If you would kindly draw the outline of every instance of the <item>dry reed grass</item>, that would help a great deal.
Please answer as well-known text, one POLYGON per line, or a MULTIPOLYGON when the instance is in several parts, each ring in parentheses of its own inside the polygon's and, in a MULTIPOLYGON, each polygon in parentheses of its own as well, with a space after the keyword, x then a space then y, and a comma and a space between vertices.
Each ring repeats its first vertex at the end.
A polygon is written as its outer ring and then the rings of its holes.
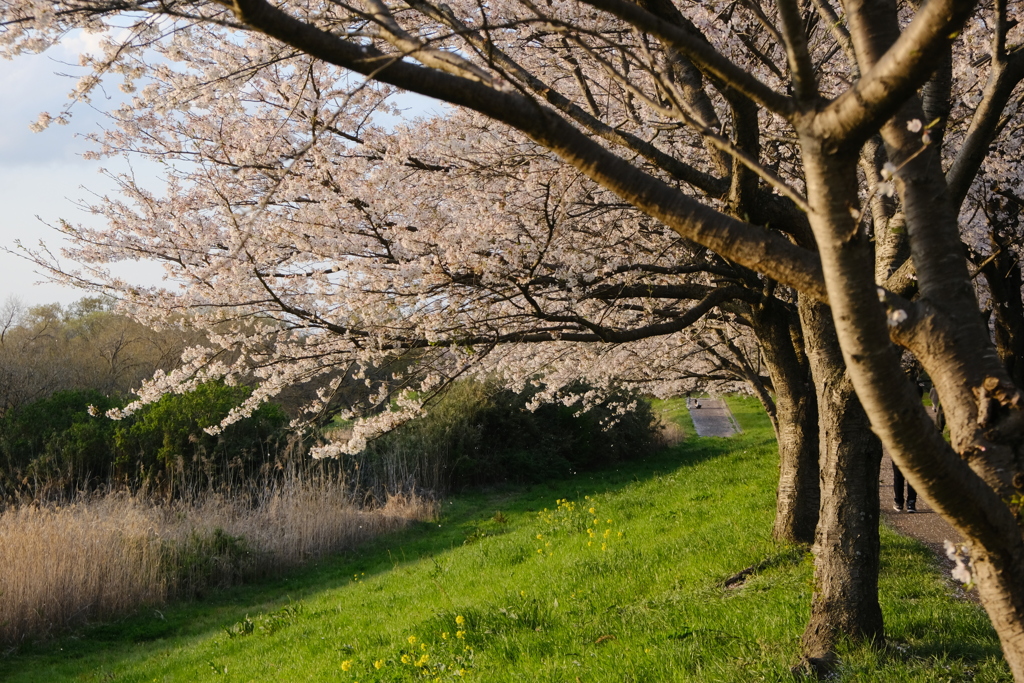
POLYGON ((361 509, 337 486, 296 483, 265 492, 256 502, 209 495, 191 503, 158 504, 144 497, 113 494, 95 496, 62 506, 29 505, 5 510, 0 516, 0 641, 11 646, 27 639, 45 638, 74 625, 125 613, 144 605, 154 605, 209 585, 286 568, 326 553, 342 550, 374 536, 402 528, 410 522, 431 518, 436 512, 435 502, 412 495, 393 496, 375 509, 361 509))
POLYGON ((686 439, 686 434, 684 429, 675 422, 664 415, 659 415, 656 427, 656 434, 659 445, 666 447, 671 447, 680 443, 686 439))

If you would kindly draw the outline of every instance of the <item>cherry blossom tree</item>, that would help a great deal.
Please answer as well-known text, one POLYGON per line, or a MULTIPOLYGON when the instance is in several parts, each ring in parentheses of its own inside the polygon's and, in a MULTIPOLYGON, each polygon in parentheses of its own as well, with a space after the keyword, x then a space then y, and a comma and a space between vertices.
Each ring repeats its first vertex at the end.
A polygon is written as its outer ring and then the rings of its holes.
MULTIPOLYGON (((760 342, 803 336, 776 348, 813 372, 822 432, 822 521, 818 526, 817 592, 804 650, 811 660, 827 655, 837 629, 869 637, 882 635, 877 600, 856 613, 843 595, 870 593, 877 541, 860 532, 878 521, 845 513, 870 510, 878 448, 867 422, 910 480, 966 538, 972 574, 1016 680, 1024 681, 1024 545, 1020 526, 1022 410, 1014 359, 1016 329, 1001 305, 1020 298, 997 261, 1012 251, 1017 106, 1013 94, 1024 73, 1024 53, 1014 48, 1016 12, 1003 0, 984 8, 959 0, 901 4, 885 1, 672 4, 664 0, 604 0, 433 4, 419 0, 400 3, 137 2, 4 0, 0 16, 7 53, 42 49, 76 27, 109 32, 104 54, 89 58, 75 97, 85 101, 107 74, 119 74, 134 99, 116 113, 118 126, 101 151, 137 150, 169 160, 168 193, 158 198, 125 180, 123 198, 103 204, 111 227, 98 233, 67 226, 85 263, 155 255, 190 286, 186 294, 133 288, 96 270, 67 274, 121 290, 141 318, 158 320, 187 306, 217 323, 214 343, 262 369, 265 380, 254 403, 291 383, 325 378, 320 403, 329 401, 341 362, 362 366, 401 350, 415 349, 428 369, 415 386, 426 391, 471 367, 519 384, 543 374, 548 399, 582 376, 599 388, 624 370, 663 379, 681 354, 689 325, 713 309, 728 317, 727 299, 746 303, 760 342), (459 108, 431 121, 388 131, 373 118, 388 109, 393 87, 431 97, 459 108), (901 368, 897 345, 909 350, 935 382, 946 411, 952 443, 938 433, 901 368), (963 239, 996 221, 995 240, 969 268, 963 239), (981 312, 975 277, 984 268, 996 339, 981 312)), ((141 400, 241 367, 218 351, 196 350, 182 371, 155 378, 141 400)), ((406 395, 398 413, 384 412, 364 429, 380 429, 421 406, 406 395)), ((800 372, 781 373, 795 388, 800 372)))

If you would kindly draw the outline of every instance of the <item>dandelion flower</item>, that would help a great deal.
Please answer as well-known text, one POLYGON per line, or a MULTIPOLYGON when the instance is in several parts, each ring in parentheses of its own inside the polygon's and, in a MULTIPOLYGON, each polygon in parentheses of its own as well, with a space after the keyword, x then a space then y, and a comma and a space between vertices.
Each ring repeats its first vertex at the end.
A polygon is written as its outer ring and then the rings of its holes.
POLYGON ((590 508, 589 509, 589 513, 593 515, 594 514, 596 514, 596 508, 592 507, 590 508))

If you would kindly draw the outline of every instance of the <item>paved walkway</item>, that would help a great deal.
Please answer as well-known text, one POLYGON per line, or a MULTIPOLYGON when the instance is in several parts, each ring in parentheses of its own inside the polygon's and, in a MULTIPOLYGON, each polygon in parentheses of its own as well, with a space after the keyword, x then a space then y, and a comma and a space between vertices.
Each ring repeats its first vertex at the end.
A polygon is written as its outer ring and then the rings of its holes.
POLYGON ((700 399, 687 399, 687 406, 698 436, 712 436, 729 437, 741 431, 734 417, 723 400, 702 398, 700 399))
POLYGON ((937 552, 941 557, 945 557, 943 546, 945 539, 956 543, 962 540, 960 534, 935 512, 924 498, 919 494, 915 513, 897 512, 893 509, 894 495, 892 485, 893 477, 892 464, 888 454, 884 454, 880 474, 880 496, 883 516, 889 525, 901 533, 920 540, 937 552))

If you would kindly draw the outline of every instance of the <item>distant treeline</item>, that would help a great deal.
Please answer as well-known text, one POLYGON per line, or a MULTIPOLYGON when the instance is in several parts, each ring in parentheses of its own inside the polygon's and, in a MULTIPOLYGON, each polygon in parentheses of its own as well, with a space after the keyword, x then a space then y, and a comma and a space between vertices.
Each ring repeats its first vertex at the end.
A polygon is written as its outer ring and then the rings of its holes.
MULTIPOLYGON (((216 425, 253 390, 249 387, 209 382, 190 394, 170 395, 119 422, 105 417, 105 411, 129 403, 133 391, 158 370, 168 371, 176 367, 184 349, 205 342, 205 335, 184 325, 153 330, 115 311, 112 301, 89 297, 69 306, 54 304, 27 308, 10 299, 0 309, 0 501, 48 499, 101 488, 144 488, 171 497, 179 497, 186 489, 194 491, 249 480, 280 464, 280 458, 291 443, 288 408, 279 404, 265 404, 250 418, 231 425, 218 435, 208 434, 205 429, 216 425)), ((293 404, 305 399, 300 395, 293 395, 293 404)))

